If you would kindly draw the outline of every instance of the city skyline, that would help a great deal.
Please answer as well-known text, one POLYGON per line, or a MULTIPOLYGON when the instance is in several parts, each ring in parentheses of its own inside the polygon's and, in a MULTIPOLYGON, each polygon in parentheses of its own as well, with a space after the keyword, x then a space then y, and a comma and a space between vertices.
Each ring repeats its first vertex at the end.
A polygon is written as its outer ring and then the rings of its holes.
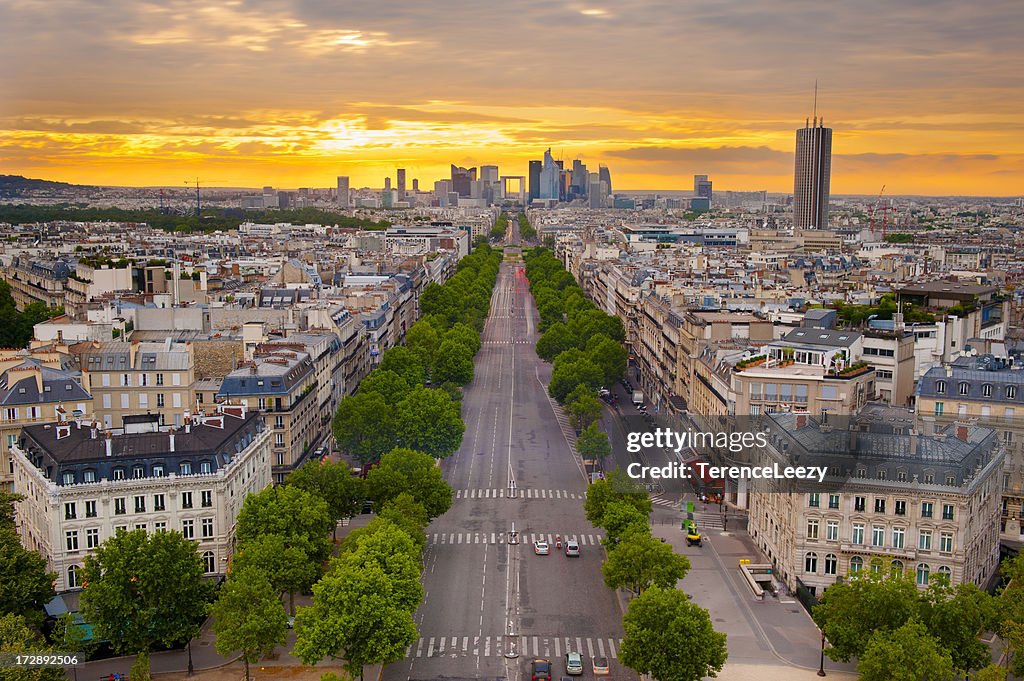
POLYGON ((892 194, 1017 196, 1024 172, 1021 48, 1013 31, 1024 19, 1020 3, 992 0, 970 8, 946 1, 802 9, 765 2, 754 8, 697 2, 681 10, 674 3, 529 3, 507 14, 459 1, 440 12, 426 4, 399 3, 388 8, 339 7, 283 0, 233 1, 211 8, 198 3, 112 3, 97 7, 74 1, 60 6, 27 0, 0 7, 0 55, 17 67, 0 76, 5 98, 0 105, 0 164, 6 173, 85 184, 174 186, 196 176, 218 186, 331 186, 338 175, 350 176, 352 187, 375 186, 399 167, 427 183, 446 177, 450 166, 498 165, 507 174, 528 175, 528 162, 550 147, 555 158, 611 167, 617 190, 687 190, 695 173, 712 175, 720 189, 792 192, 793 132, 811 112, 813 82, 820 82, 819 110, 834 131, 832 193, 873 195, 884 183, 892 194), (537 47, 551 44, 578 48, 588 67, 575 68, 537 47), (772 34, 770 44, 750 38, 772 34))

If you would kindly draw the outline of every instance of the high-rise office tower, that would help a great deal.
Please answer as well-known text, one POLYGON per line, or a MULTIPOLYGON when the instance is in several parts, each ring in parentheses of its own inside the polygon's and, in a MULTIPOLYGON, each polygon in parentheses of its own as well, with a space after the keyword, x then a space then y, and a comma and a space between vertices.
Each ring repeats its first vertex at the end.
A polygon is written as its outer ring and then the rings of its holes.
POLYGON ((599 180, 603 183, 604 195, 607 196, 611 194, 612 190, 612 185, 610 176, 610 172, 607 166, 603 165, 599 165, 599 180))
POLYGON ((707 198, 710 202, 712 198, 712 182, 709 180, 707 175, 694 175, 694 188, 693 192, 695 197, 707 198))
POLYGON ((412 191, 415 192, 419 192, 419 182, 417 178, 412 179, 412 191))
POLYGON ((586 196, 589 184, 589 173, 585 164, 579 159, 573 160, 570 189, 570 193, 576 196, 586 196))
POLYGON ((336 200, 339 205, 344 208, 349 208, 351 204, 350 201, 349 180, 349 176, 337 176, 337 189, 336 200))
POLYGON ((453 165, 451 167, 451 181, 453 186, 453 190, 461 197, 470 197, 470 182, 477 180, 477 170, 475 167, 471 168, 464 168, 453 165))
POLYGON ((384 180, 384 190, 388 192, 391 188, 391 178, 387 176, 384 180))
POLYGON ((600 179, 600 173, 589 173, 587 190, 588 198, 588 207, 596 209, 604 207, 604 200, 606 195, 604 191, 605 184, 600 179))
POLYGON ((796 130, 796 142, 794 188, 794 228, 799 229, 828 229, 832 129, 823 127, 823 121, 815 117, 813 123, 805 122, 805 128, 796 130))
POLYGON ((544 154, 543 166, 540 174, 539 183, 539 199, 559 199, 560 194, 559 187, 559 183, 560 169, 552 157, 550 147, 544 154))
POLYGON ((482 165, 480 168, 480 179, 484 182, 493 184, 499 182, 499 169, 497 165, 482 165))
POLYGON ((528 200, 539 199, 540 177, 543 165, 542 161, 538 160, 530 160, 528 174, 528 200))
POLYGON ((397 200, 404 200, 406 192, 406 170, 401 168, 397 170, 397 200))

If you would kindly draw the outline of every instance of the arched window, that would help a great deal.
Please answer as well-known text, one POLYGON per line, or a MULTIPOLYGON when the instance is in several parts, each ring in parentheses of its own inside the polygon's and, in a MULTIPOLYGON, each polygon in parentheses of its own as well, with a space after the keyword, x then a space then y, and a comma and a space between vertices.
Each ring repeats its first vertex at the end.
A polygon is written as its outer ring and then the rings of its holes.
POLYGON ((930 569, 927 564, 922 563, 917 566, 917 584, 923 586, 927 585, 929 581, 930 569))
POLYGON ((76 565, 72 565, 67 568, 67 584, 68 588, 76 588, 80 586, 80 567, 76 565))
POLYGON ((982 387, 982 392, 984 397, 991 397, 993 392, 993 388, 991 384, 984 384, 982 387))
POLYGON ((944 575, 951 581, 952 577, 952 572, 950 567, 946 566, 940 566, 937 570, 937 574, 944 575))
POLYGON ((837 575, 837 558, 835 554, 830 553, 825 556, 824 563, 824 574, 829 575, 837 575))
POLYGON ((849 571, 851 575, 852 574, 860 572, 863 568, 863 558, 859 556, 855 556, 850 559, 850 567, 849 571))
POLYGON ((904 569, 904 565, 902 561, 898 559, 892 559, 890 566, 890 571, 892 576, 895 577, 902 575, 904 569))
POLYGON ((1016 386, 1010 385, 1006 387, 1006 398, 1010 399, 1014 399, 1016 396, 1016 386))
POLYGON ((946 390, 946 383, 943 379, 936 382, 935 387, 937 394, 945 394, 946 390))
POLYGON ((215 554, 211 551, 205 551, 202 555, 204 566, 204 570, 206 574, 211 574, 215 572, 216 566, 215 554))
POLYGON ((810 552, 805 555, 805 572, 810 573, 817 573, 817 554, 813 552, 810 552))
POLYGON ((959 382, 958 387, 958 391, 960 395, 967 395, 969 392, 969 384, 966 382, 959 382))

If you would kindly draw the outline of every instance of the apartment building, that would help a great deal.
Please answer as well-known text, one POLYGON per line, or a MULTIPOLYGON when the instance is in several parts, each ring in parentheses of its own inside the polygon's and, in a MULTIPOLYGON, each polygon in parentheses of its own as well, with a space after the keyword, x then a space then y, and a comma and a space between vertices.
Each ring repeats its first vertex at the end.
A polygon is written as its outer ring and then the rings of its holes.
POLYGON ((985 587, 997 573, 999 561, 999 484, 1005 453, 994 430, 964 424, 952 424, 930 436, 917 435, 912 412, 882 407, 844 421, 794 413, 773 414, 762 421, 770 439, 761 463, 829 467, 824 484, 771 480, 756 481, 750 488, 749 533, 773 566, 775 575, 793 591, 802 586, 818 596, 828 586, 862 570, 896 570, 912 576, 920 588, 925 588, 934 574, 946 574, 953 584, 969 582, 985 587))
POLYGON ((174 342, 169 338, 163 342, 122 341, 105 343, 93 342, 72 346, 71 353, 77 357, 82 373, 82 385, 93 397, 94 416, 108 429, 124 427, 124 416, 151 413, 159 416, 162 424, 180 427, 184 422, 186 413, 196 408, 194 348, 190 342, 174 342))
POLYGON ((18 310, 24 310, 26 306, 39 301, 50 308, 63 306, 65 302, 65 285, 72 272, 72 267, 66 260, 49 260, 24 256, 15 256, 9 265, 2 270, 3 279, 10 285, 12 297, 18 310))
POLYGON ((86 320, 90 302, 106 294, 118 291, 131 292, 134 287, 131 264, 125 262, 121 267, 111 264, 89 263, 83 259, 77 263, 74 272, 67 278, 64 304, 66 313, 73 319, 86 320))
POLYGON ((229 404, 244 404, 248 409, 257 410, 265 414, 268 429, 271 433, 271 449, 273 482, 281 484, 289 472, 302 465, 319 444, 318 436, 321 432, 318 406, 316 373, 313 362, 307 352, 297 352, 285 349, 271 349, 257 355, 224 378, 217 396, 218 402, 229 404))
POLYGON ((129 424, 129 430, 100 430, 87 424, 64 422, 26 426, 18 443, 13 447, 14 491, 26 498, 17 505, 17 529, 25 546, 40 553, 56 576, 55 589, 60 592, 82 588, 83 565, 88 554, 119 530, 176 531, 196 542, 207 576, 224 576, 232 550, 236 521, 245 496, 271 484, 270 431, 265 428, 262 416, 239 405, 210 416, 192 417, 179 429, 161 425, 153 418, 129 424))

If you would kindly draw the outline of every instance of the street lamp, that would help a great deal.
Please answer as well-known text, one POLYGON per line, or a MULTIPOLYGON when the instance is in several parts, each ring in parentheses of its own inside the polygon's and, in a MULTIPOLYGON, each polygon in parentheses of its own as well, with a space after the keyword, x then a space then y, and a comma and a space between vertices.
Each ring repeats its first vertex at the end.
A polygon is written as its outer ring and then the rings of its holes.
POLYGON ((826 676, 824 669, 824 661, 825 639, 825 635, 823 631, 821 633, 821 639, 820 658, 819 669, 816 674, 820 677, 826 676))

